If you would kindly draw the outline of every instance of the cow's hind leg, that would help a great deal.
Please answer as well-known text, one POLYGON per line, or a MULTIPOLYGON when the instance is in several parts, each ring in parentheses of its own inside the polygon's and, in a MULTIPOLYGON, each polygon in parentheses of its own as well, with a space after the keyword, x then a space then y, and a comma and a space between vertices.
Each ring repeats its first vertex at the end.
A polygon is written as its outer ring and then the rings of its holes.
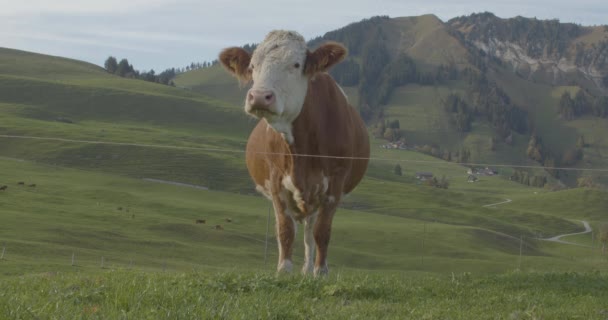
POLYGON ((328 197, 321 206, 314 227, 314 237, 316 244, 316 257, 314 269, 314 275, 316 276, 328 274, 327 254, 331 235, 332 221, 342 196, 342 192, 346 175, 344 171, 340 169, 335 171, 335 174, 329 183, 328 192, 328 197))
POLYGON ((288 273, 292 271, 293 265, 292 260, 293 246, 296 230, 295 220, 287 212, 286 205, 279 200, 273 200, 274 205, 276 222, 276 232, 279 251, 279 256, 277 270, 280 274, 284 272, 288 273))
POLYGON ((328 274, 327 256, 328 252, 328 248, 330 240, 332 223, 336 208, 337 207, 333 204, 322 206, 315 223, 313 232, 316 245, 316 256, 314 268, 314 275, 316 276, 328 274))

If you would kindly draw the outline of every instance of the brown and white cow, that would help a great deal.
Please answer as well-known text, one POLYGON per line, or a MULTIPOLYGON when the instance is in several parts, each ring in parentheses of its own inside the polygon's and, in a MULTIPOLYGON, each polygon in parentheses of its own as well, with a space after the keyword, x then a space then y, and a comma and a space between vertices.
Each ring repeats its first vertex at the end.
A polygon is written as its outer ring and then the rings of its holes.
POLYGON ((350 106, 343 91, 326 71, 346 57, 347 49, 339 43, 327 42, 312 52, 307 49, 304 38, 294 31, 271 31, 251 55, 241 48, 234 47, 223 50, 219 57, 224 67, 244 83, 254 82, 245 99, 245 112, 260 120, 248 139, 246 154, 247 167, 258 191, 271 200, 275 210, 277 238, 279 247, 278 272, 290 272, 292 268, 292 251, 296 230, 296 220, 304 223, 305 260, 302 272, 306 274, 314 271, 315 275, 328 273, 327 256, 333 217, 343 195, 352 191, 363 177, 367 168, 369 155, 369 141, 365 125, 355 109, 350 106))

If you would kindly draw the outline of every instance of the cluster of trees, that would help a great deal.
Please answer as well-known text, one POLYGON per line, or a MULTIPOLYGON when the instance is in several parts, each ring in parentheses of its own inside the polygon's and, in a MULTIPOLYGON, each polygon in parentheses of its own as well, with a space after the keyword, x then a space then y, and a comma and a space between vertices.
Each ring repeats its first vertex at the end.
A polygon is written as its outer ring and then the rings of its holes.
POLYGON ((528 186, 540 187, 544 187, 547 183, 547 177, 545 176, 532 175, 525 171, 515 170, 511 176, 510 175, 510 180, 515 181, 528 186))
POLYGON ((543 166, 547 168, 546 171, 556 178, 559 178, 559 171, 553 168, 561 166, 571 166, 576 165, 579 161, 583 159, 585 143, 584 136, 579 137, 575 146, 566 150, 561 156, 552 154, 545 146, 541 138, 535 133, 531 135, 526 153, 527 157, 542 164, 543 166))
POLYGON ((214 66, 218 64, 219 64, 219 60, 215 59, 215 60, 208 62, 209 61, 199 62, 192 62, 184 67, 181 67, 175 68, 175 70, 177 74, 184 73, 189 71, 207 68, 214 66))
POLYGON ((341 74, 338 69, 333 76, 340 81, 344 78, 352 82, 339 82, 346 86, 355 84, 354 80, 359 80, 358 88, 360 108, 363 118, 368 120, 381 113, 382 106, 387 104, 392 94, 397 87, 412 83, 424 85, 433 85, 452 80, 458 79, 460 72, 454 64, 440 65, 433 71, 421 72, 412 58, 405 53, 401 53, 391 62, 387 47, 382 43, 376 43, 364 49, 363 57, 361 66, 354 63, 349 65, 351 71, 347 74, 341 74), (352 70, 357 67, 361 68, 359 74, 352 70), (349 76, 357 74, 357 77, 349 76))
POLYGON ((540 136, 536 135, 536 133, 533 133, 530 138, 526 154, 529 158, 538 162, 544 166, 546 171, 554 177, 559 179, 559 170, 553 168, 560 166, 559 157, 556 158, 545 146, 540 136))
POLYGON ((500 137, 504 138, 511 134, 512 130, 518 133, 523 133, 527 132, 529 125, 529 120, 527 112, 512 102, 510 98, 494 81, 490 81, 484 74, 469 77, 472 81, 467 91, 467 99, 472 105, 471 111, 477 116, 483 116, 491 123, 500 137))
POLYGON ((438 180, 436 177, 431 178, 433 179, 426 180, 426 184, 429 186, 430 186, 443 189, 448 189, 449 185, 449 182, 446 178, 444 174, 441 179, 438 180))
POLYGON ((600 187, 600 186, 595 180, 592 176, 585 176, 577 179, 577 186, 583 188, 593 188, 600 187))
POLYGON ((116 58, 111 56, 105 60, 104 66, 107 72, 117 75, 121 77, 138 79, 146 81, 159 83, 161 84, 174 86, 172 79, 176 76, 177 72, 175 68, 165 70, 159 74, 156 74, 154 70, 140 72, 140 71, 134 69, 133 65, 129 63, 127 59, 121 59, 119 63, 116 58))
POLYGON ((153 69, 149 71, 137 71, 127 59, 121 59, 119 62, 114 56, 109 56, 104 63, 104 67, 107 72, 121 77, 137 79, 173 86, 175 85, 172 80, 178 74, 190 71, 213 66, 220 62, 216 60, 209 62, 194 62, 182 68, 173 68, 167 69, 162 72, 157 74, 153 69))
POLYGON ((451 151, 446 149, 442 149, 438 146, 433 146, 426 144, 422 146, 416 146, 416 150, 422 153, 451 162, 454 161, 460 163, 468 163, 471 158, 471 152, 469 148, 463 147, 456 151, 451 151))
POLYGON ((529 158, 538 162, 542 163, 545 158, 547 157, 547 153, 543 142, 541 138, 534 133, 531 136, 526 153, 529 158))
POLYGON ((494 82, 488 80, 484 74, 479 74, 475 71, 471 69, 465 69, 461 74, 464 78, 468 80, 469 86, 464 96, 454 93, 449 94, 442 102, 444 110, 450 115, 452 122, 460 132, 470 132, 473 120, 477 117, 485 117, 493 126, 500 137, 506 140, 511 136, 513 131, 520 133, 526 133, 529 123, 527 112, 512 103, 508 95, 494 82))
POLYGON ((394 168, 393 171, 394 174, 398 176, 402 176, 403 172, 402 174, 402 169, 400 165, 400 164, 397 163, 394 168))
POLYGON ((608 118, 608 97, 604 96, 595 97, 582 90, 578 90, 573 99, 569 91, 564 92, 560 98, 559 105, 559 113, 565 120, 572 120, 578 117, 588 114, 598 117, 608 118))
POLYGON ((398 119, 392 120, 385 119, 387 120, 381 120, 373 126, 372 133, 375 137, 385 139, 391 142, 402 140, 404 137, 403 133, 400 128, 400 123, 398 119))
POLYGON ((355 86, 359 84, 360 78, 360 65, 351 57, 349 57, 342 62, 334 66, 330 71, 330 73, 337 82, 343 86, 355 86))
POLYGON ((443 106, 445 111, 451 116, 452 121, 456 127, 460 132, 468 132, 471 130, 471 126, 473 119, 473 113, 467 103, 462 99, 460 95, 455 93, 450 93, 447 97, 443 102, 443 106))

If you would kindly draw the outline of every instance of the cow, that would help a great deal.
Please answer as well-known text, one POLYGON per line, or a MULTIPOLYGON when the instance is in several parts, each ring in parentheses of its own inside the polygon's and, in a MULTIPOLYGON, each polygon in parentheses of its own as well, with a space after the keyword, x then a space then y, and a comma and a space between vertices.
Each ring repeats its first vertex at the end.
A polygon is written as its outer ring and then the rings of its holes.
POLYGON ((197 224, 206 224, 206 220, 204 219, 196 219, 195 222, 197 224))
POLYGON ((244 109, 247 114, 259 120, 249 137, 246 148, 246 165, 257 190, 271 201, 275 212, 277 238, 279 253, 277 273, 288 273, 292 271, 292 248, 297 228, 296 221, 304 224, 305 260, 302 269, 302 274, 326 275, 328 271, 327 257, 333 218, 339 204, 344 195, 350 193, 362 179, 367 169, 370 151, 368 134, 364 123, 356 110, 350 105, 344 92, 327 72, 329 68, 343 60, 348 52, 344 46, 335 42, 326 42, 313 51, 309 50, 303 37, 296 32, 276 30, 269 33, 251 54, 239 47, 225 48, 219 55, 220 63, 243 84, 252 84, 246 95, 244 109))
POLYGON ((8 186, 4 185, 2 186, 0 186, 0 191, 4 191, 8 189, 8 186))

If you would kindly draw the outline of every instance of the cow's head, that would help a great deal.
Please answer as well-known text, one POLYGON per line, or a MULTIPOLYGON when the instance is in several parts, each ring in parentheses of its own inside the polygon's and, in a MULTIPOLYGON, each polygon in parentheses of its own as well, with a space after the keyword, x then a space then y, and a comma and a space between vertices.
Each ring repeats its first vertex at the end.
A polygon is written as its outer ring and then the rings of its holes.
POLYGON ((242 82, 246 83, 253 82, 251 89, 247 92, 245 103, 245 112, 257 118, 265 118, 273 128, 284 135, 288 142, 292 142, 291 124, 298 116, 303 106, 307 91, 309 79, 317 73, 326 71, 333 65, 341 61, 346 55, 347 49, 339 43, 329 42, 324 44, 312 52, 307 49, 305 39, 296 32, 279 30, 270 32, 262 43, 258 45, 252 55, 243 49, 238 47, 227 48, 220 53, 219 60, 225 68, 242 82))

